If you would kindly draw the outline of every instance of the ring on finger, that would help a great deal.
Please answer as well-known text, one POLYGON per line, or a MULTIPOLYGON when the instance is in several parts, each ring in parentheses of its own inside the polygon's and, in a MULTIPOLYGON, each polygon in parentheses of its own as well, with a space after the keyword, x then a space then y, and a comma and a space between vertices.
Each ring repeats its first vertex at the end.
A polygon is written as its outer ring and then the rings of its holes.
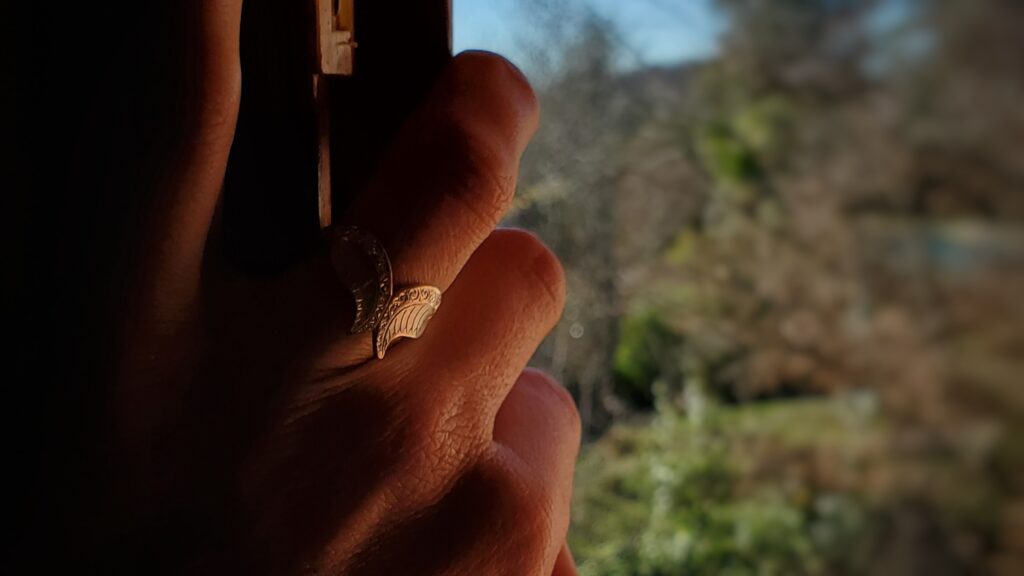
POLYGON ((355 302, 355 317, 350 331, 354 334, 372 332, 374 356, 383 360, 388 349, 397 341, 404 338, 416 339, 423 335, 430 320, 440 307, 442 295, 440 288, 428 285, 415 285, 402 288, 395 292, 391 261, 382 244, 371 234, 355 226, 334 226, 327 230, 332 266, 344 284, 348 287, 355 302))

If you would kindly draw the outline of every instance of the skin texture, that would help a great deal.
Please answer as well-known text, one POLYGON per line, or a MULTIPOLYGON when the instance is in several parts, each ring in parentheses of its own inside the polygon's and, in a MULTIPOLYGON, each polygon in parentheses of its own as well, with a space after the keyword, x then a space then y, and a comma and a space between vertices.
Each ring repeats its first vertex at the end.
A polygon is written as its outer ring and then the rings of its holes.
POLYGON ((83 537, 100 549, 115 543, 123 565, 156 573, 571 575, 577 573, 565 544, 573 468, 581 435, 573 399, 550 376, 524 369, 535 348, 560 317, 565 295, 564 274, 555 256, 533 236, 521 231, 494 229, 512 201, 519 159, 538 124, 538 104, 524 76, 504 60, 484 53, 463 54, 452 61, 419 111, 402 130, 379 171, 341 220, 372 232, 390 252, 397 286, 426 283, 445 290, 443 305, 422 339, 398 343, 383 362, 372 361, 369 336, 349 336, 353 306, 322 255, 278 277, 256 279, 234 276, 218 259, 218 200, 234 133, 242 87, 238 50, 241 5, 237 1, 207 0, 194 9, 196 88, 187 94, 184 146, 168 161, 149 214, 118 344, 116 382, 111 395, 110 492, 109 526, 83 537))

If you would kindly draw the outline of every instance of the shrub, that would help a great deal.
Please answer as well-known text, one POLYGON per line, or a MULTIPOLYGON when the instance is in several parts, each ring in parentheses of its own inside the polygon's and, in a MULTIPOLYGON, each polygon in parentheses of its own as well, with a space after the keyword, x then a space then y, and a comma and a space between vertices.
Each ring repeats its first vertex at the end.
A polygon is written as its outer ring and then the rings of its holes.
POLYGON ((678 356, 676 352, 682 344, 681 338, 671 330, 657 314, 651 311, 647 311, 640 314, 626 317, 621 323, 618 343, 614 357, 614 372, 615 392, 618 397, 639 408, 652 408, 654 400, 653 384, 658 380, 674 380, 678 378, 678 368, 671 365, 672 360, 678 356))

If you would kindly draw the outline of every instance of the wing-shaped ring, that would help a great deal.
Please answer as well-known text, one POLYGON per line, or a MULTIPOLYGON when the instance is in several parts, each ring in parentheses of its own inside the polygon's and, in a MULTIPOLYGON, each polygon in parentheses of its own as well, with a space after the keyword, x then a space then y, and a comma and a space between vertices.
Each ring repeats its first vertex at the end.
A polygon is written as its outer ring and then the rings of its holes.
POLYGON ((428 323, 440 307, 442 293, 438 288, 430 286, 416 286, 402 290, 392 299, 382 322, 374 331, 374 349, 378 359, 383 359, 389 346, 401 338, 418 339, 424 332, 428 323))
POLYGON ((439 288, 426 285, 407 287, 394 294, 392 269, 390 259, 380 242, 370 234, 354 226, 339 226, 328 229, 332 266, 351 292, 355 305, 355 317, 351 330, 354 334, 372 332, 374 353, 378 359, 383 359, 389 347, 401 338, 419 338, 424 332, 428 323, 440 307, 442 294, 439 288))

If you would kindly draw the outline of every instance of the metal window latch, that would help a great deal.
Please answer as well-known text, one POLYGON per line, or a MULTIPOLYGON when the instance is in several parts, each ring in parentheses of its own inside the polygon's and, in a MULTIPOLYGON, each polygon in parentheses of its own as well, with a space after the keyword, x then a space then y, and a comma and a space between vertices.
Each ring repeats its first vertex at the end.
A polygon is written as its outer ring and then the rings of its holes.
POLYGON ((352 76, 354 68, 354 53, 356 48, 354 0, 310 0, 314 2, 316 33, 315 52, 316 60, 312 82, 313 94, 316 112, 318 147, 318 175, 319 219, 322 230, 332 225, 332 202, 331 157, 329 84, 324 76, 352 76))

